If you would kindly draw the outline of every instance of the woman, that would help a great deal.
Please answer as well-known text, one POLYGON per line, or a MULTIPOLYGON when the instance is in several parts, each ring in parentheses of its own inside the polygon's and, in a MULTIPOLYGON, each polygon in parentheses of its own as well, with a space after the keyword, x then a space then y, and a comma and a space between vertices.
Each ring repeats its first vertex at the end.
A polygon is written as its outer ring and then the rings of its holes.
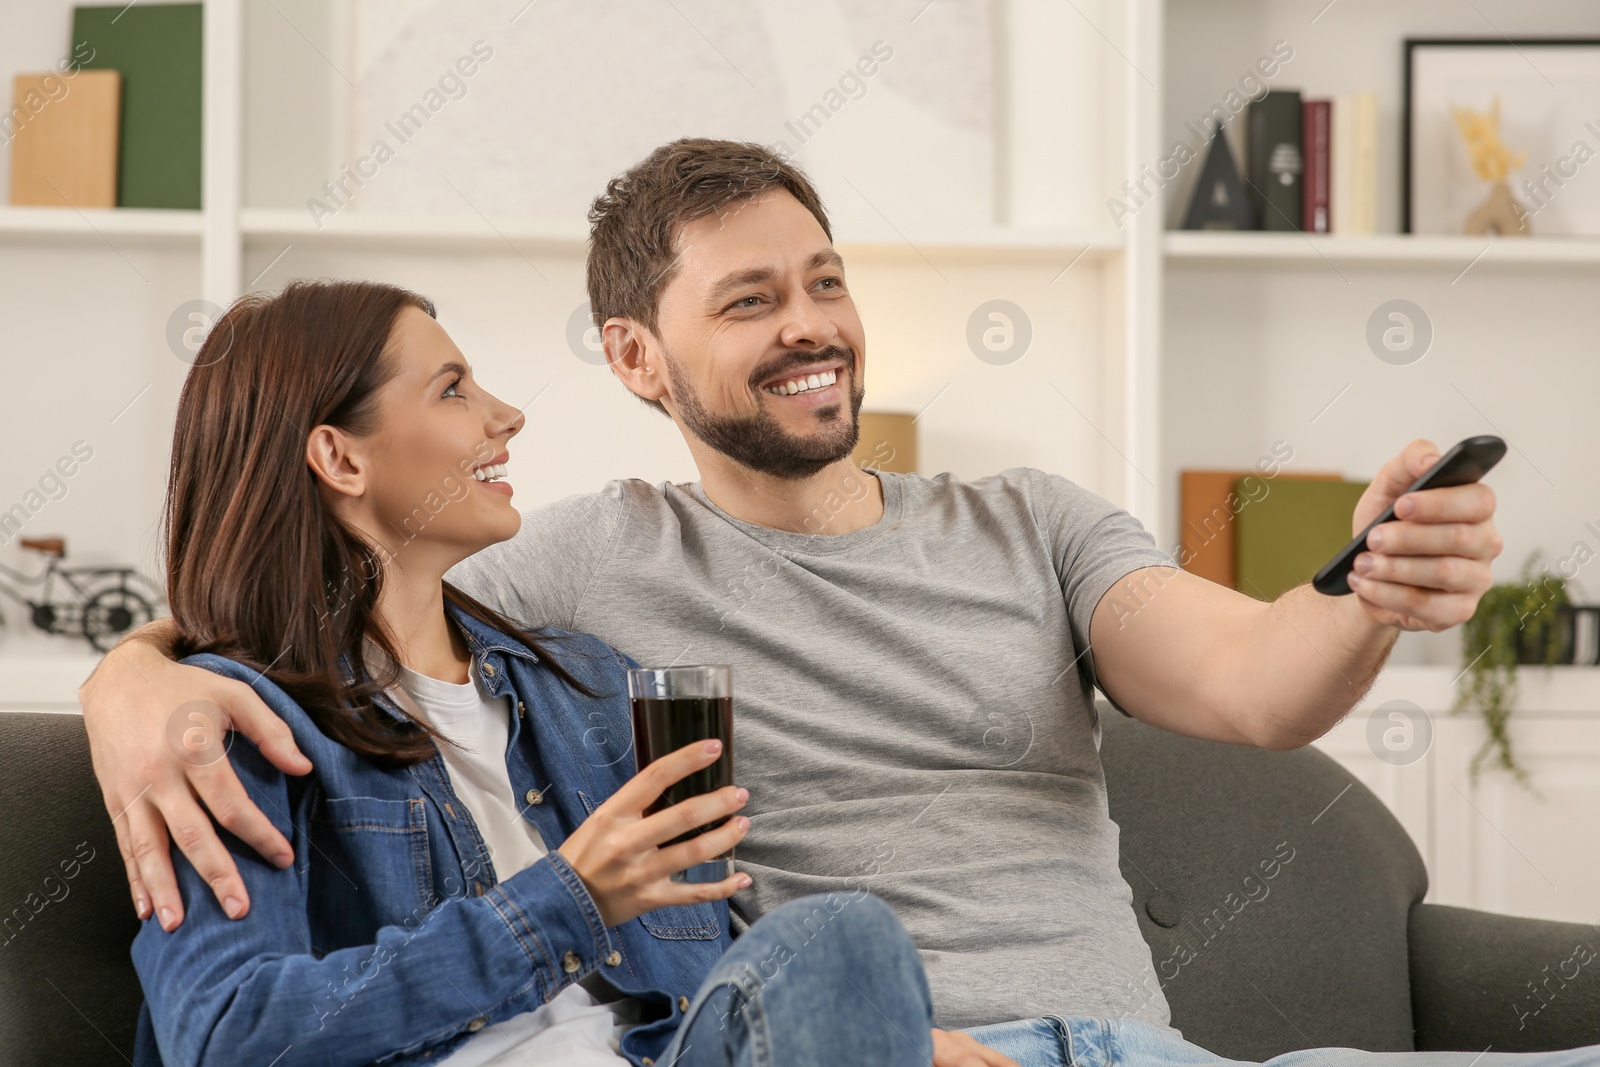
POLYGON ((181 851, 172 850, 188 919, 171 931, 146 918, 132 951, 147 996, 139 1026, 138 1064, 442 1063, 928 1064, 932 1047, 928 993, 914 948, 886 908, 869 896, 808 898, 772 913, 732 944, 726 898, 751 882, 740 873, 712 886, 672 883, 668 875, 730 849, 747 831, 744 790, 731 787, 646 815, 664 787, 716 759, 715 742, 685 747, 633 778, 623 657, 589 635, 526 632, 442 581, 453 564, 519 528, 504 467, 522 415, 481 389, 423 298, 383 284, 297 282, 277 296, 241 299, 214 327, 188 376, 178 407, 167 503, 168 595, 185 660, 252 685, 284 720, 316 769, 303 779, 283 775, 242 735, 210 736, 217 711, 193 704, 175 709, 170 736, 190 760, 231 759, 251 796, 295 847, 293 866, 275 867, 226 834, 253 905, 241 920, 237 901, 219 905, 181 851), (686 843, 661 847, 684 830, 731 816, 724 825, 686 843))

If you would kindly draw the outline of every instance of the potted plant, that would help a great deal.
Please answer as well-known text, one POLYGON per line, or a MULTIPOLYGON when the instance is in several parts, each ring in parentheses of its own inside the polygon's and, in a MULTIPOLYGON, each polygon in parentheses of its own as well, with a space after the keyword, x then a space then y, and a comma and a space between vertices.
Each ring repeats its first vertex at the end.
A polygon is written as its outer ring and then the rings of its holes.
POLYGON ((1473 616, 1462 628, 1463 684, 1458 687, 1453 713, 1476 706, 1489 734, 1470 764, 1470 778, 1475 785, 1485 762, 1511 773, 1520 784, 1529 785, 1527 770, 1515 761, 1508 726, 1518 698, 1518 664, 1556 664, 1566 659, 1571 608, 1566 580, 1547 572, 1537 579, 1533 572, 1540 553, 1537 549, 1525 561, 1519 581, 1495 584, 1482 597, 1473 616))

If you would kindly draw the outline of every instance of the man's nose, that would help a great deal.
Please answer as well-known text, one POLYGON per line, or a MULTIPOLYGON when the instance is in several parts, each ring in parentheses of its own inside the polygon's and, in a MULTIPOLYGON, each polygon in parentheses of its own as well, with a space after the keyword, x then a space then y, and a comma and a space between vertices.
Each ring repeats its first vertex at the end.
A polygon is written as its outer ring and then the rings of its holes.
POLYGON ((831 319, 807 292, 789 302, 781 334, 782 343, 787 347, 794 348, 819 347, 838 344, 838 333, 831 319))

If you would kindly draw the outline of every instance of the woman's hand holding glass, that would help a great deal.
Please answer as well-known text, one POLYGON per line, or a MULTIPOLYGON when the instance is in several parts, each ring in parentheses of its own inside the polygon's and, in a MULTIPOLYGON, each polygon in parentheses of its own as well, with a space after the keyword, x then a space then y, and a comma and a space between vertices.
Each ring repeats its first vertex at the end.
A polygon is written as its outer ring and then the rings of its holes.
POLYGON ((718 882, 699 884, 670 881, 671 874, 729 852, 748 832, 749 820, 742 816, 730 818, 723 826, 671 847, 660 847, 687 832, 737 812, 749 800, 746 790, 732 786, 693 797, 651 815, 646 812, 671 785, 715 762, 723 748, 720 740, 690 744, 652 763, 598 807, 557 850, 583 879, 607 926, 616 926, 659 907, 707 902, 727 898, 752 883, 748 875, 738 873, 718 882))

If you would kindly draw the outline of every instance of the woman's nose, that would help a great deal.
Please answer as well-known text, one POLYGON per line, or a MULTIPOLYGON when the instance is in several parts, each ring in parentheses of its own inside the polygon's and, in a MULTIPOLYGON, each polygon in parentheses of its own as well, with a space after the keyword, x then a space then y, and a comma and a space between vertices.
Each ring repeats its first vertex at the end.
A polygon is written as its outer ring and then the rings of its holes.
POLYGON ((521 431, 525 424, 525 416, 522 411, 500 401, 496 400, 497 410, 490 426, 490 436, 498 436, 503 435, 508 438, 513 437, 521 431))

